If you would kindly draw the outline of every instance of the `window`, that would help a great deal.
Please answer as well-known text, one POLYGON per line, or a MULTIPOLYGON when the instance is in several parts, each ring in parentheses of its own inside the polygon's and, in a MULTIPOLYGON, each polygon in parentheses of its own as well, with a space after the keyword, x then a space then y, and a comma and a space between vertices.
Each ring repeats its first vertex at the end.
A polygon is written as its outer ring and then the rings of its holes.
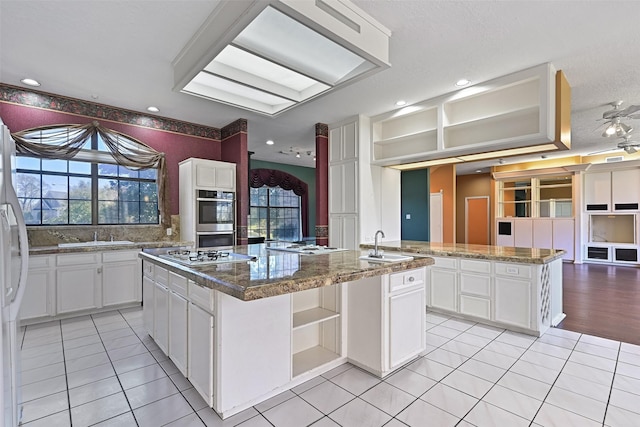
POLYGON ((73 160, 60 160, 31 157, 19 155, 16 160, 16 192, 28 225, 96 225, 119 224, 159 224, 157 176, 159 171, 155 168, 134 170, 117 164, 106 148, 99 134, 93 134, 86 142, 83 148, 73 160))
POLYGON ((249 232, 259 236, 264 236, 268 239, 275 240, 282 240, 295 241, 300 240, 302 235, 301 224, 301 220, 300 197, 295 194, 292 190, 285 190, 279 187, 268 187, 264 186, 259 188, 250 188, 250 207, 249 232))

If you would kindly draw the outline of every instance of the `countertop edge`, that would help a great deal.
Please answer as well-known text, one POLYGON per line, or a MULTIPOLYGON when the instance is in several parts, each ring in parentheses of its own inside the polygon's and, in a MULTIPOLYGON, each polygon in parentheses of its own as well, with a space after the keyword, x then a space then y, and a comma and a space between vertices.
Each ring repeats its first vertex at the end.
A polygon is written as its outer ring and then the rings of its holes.
POLYGON ((29 247, 29 255, 44 255, 55 254, 78 253, 106 251, 123 250, 140 250, 150 248, 183 247, 192 247, 194 242, 184 241, 155 241, 153 242, 134 242, 130 244, 125 244, 111 245, 105 244, 97 246, 88 245, 86 246, 70 247, 48 246, 35 246, 29 247))
MULTIPOLYGON (((470 259, 478 259, 529 264, 546 264, 561 258, 567 252, 563 250, 547 250, 554 253, 543 256, 501 255, 496 255, 480 253, 474 253, 467 250, 453 248, 449 249, 430 248, 430 242, 424 242, 422 244, 412 241, 413 247, 402 246, 404 241, 400 241, 389 244, 378 244, 378 248, 386 251, 419 254, 427 256, 432 256, 455 257, 470 259)), ((374 249, 374 244, 361 244, 360 249, 374 249)), ((500 248, 500 246, 482 245, 474 245, 480 246, 500 248)))
POLYGON ((359 269, 351 272, 329 273, 307 278, 285 278, 275 282, 248 288, 232 283, 222 281, 209 274, 201 273, 196 269, 178 264, 145 252, 140 252, 139 257, 183 276, 191 280, 202 287, 214 289, 243 301, 250 301, 292 293, 305 290, 318 288, 357 280, 432 265, 435 261, 427 256, 419 256, 410 261, 380 264, 373 268, 359 269))

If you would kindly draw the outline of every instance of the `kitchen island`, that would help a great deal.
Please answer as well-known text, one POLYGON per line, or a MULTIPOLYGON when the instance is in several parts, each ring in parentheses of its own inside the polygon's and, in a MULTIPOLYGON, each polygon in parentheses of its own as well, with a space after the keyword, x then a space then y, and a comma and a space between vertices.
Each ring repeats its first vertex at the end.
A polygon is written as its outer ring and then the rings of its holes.
MULTIPOLYGON (((432 256, 435 262, 426 281, 426 301, 429 309, 512 330, 540 336, 551 326, 556 326, 565 316, 562 311, 562 256, 566 251, 560 250, 479 245, 435 243, 403 240, 382 243, 379 248, 383 250, 432 256)), ((361 245, 363 249, 372 248, 372 245, 361 245)))
POLYGON ((200 265, 187 265, 167 258, 168 249, 148 249, 140 253, 143 263, 143 311, 145 327, 158 346, 190 381, 206 402, 224 418, 230 416, 348 361, 383 377, 418 356, 425 350, 424 334, 425 308, 424 281, 428 275, 427 266, 434 263, 429 257, 418 256, 408 261, 389 263, 368 262, 359 258, 367 252, 339 250, 314 255, 271 250, 264 244, 233 247, 232 253, 252 259, 235 262, 213 262, 200 265))

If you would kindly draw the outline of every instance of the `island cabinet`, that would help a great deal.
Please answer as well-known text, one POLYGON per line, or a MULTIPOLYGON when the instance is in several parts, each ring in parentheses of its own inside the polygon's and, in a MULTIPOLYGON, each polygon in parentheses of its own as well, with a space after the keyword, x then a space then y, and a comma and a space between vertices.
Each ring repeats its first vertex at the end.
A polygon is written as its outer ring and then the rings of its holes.
POLYGON ((138 257, 139 250, 115 250, 113 251, 103 251, 53 254, 47 255, 30 255, 29 260, 29 268, 26 287, 20 314, 22 324, 35 323, 72 315, 92 313, 107 309, 124 307, 139 304, 142 298, 141 293, 140 261, 138 257))
POLYGON ((384 377, 423 352, 425 348, 425 335, 424 331, 425 317, 425 278, 427 271, 424 267, 386 275, 363 279, 348 284, 348 358, 354 364, 379 376, 384 377))
POLYGON ((488 260, 433 256, 435 263, 431 270, 426 286, 428 298, 426 306, 433 310, 445 312, 502 327, 539 336, 543 334, 549 327, 557 325, 564 317, 562 310, 562 259, 558 258, 544 264, 529 264, 488 260))

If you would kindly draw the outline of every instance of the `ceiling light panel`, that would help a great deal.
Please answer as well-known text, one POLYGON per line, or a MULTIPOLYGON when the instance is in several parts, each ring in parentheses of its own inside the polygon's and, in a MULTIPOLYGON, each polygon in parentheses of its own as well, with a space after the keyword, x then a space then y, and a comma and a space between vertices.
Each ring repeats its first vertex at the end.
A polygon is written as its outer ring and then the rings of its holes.
POLYGON ((352 82, 388 67, 389 31, 348 0, 318 0, 312 1, 278 0, 246 2, 228 0, 221 2, 173 62, 176 90, 270 115, 275 115, 287 109, 325 93, 341 85, 352 82), (237 86, 253 89, 231 88, 220 80, 235 82, 237 86))

